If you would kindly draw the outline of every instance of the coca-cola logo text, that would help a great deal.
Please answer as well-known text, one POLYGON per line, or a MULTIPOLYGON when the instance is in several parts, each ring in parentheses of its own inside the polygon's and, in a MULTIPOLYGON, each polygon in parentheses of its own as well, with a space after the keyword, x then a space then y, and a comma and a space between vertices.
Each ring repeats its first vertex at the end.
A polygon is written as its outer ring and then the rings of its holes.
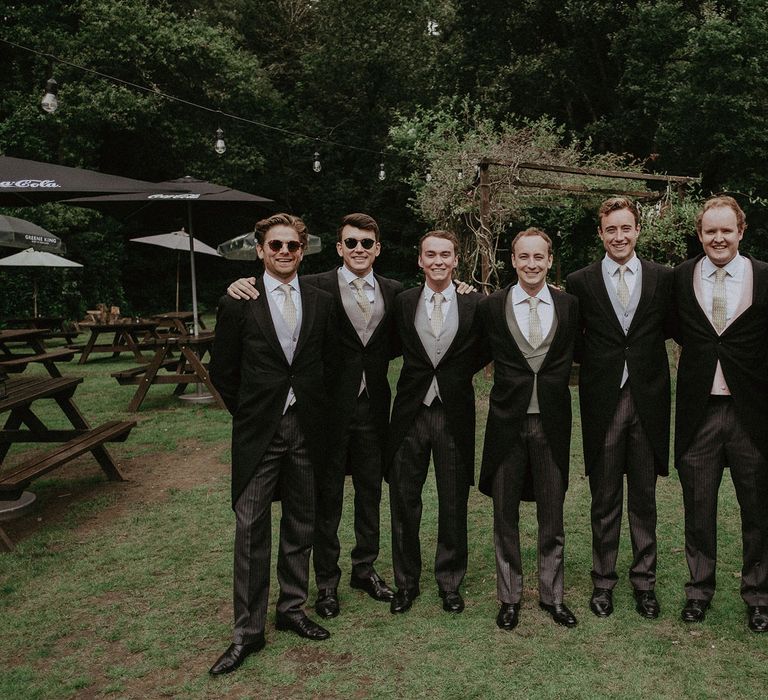
POLYGON ((55 180, 45 179, 20 179, 22 180, 10 181, 0 181, 0 188, 36 188, 53 189, 62 187, 55 180))

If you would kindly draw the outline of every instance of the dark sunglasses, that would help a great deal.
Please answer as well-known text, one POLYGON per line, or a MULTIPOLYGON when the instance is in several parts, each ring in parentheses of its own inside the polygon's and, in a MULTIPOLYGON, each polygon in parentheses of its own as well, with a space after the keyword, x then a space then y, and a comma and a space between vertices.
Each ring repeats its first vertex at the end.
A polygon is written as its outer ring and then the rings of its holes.
POLYGON ((300 242, 296 241, 281 241, 274 239, 272 239, 265 244, 275 253, 280 252, 284 245, 290 253, 295 253, 300 250, 302 246, 300 242))
POLYGON ((359 243, 366 250, 372 249, 376 242, 375 239, 366 238, 366 239, 359 239, 351 238, 346 238, 343 242, 347 249, 352 250, 356 248, 359 243))

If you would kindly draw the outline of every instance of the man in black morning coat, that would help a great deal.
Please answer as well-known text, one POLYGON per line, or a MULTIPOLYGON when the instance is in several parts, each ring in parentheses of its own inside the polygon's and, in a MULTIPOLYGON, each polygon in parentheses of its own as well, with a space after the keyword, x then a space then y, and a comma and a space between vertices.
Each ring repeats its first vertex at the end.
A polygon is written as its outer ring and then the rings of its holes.
POLYGON ((532 228, 518 234, 512 244, 512 263, 518 275, 518 282, 492 294, 481 302, 481 315, 494 363, 494 382, 490 397, 479 486, 481 492, 493 498, 497 593, 501 605, 496 621, 501 630, 513 630, 518 624, 523 585, 519 530, 519 505, 525 491, 532 485, 537 508, 538 538, 539 602, 541 608, 548 612, 556 623, 569 627, 577 625, 577 619, 564 603, 564 542, 563 505, 568 483, 571 427, 571 397, 569 386, 574 344, 578 327, 578 303, 575 297, 546 285, 546 275, 552 264, 551 240, 543 230, 532 228))
POLYGON ((452 276, 458 261, 458 242, 453 232, 433 231, 424 235, 419 242, 419 265, 425 273, 426 284, 403 292, 395 300, 395 313, 403 354, 403 363, 392 412, 387 451, 388 475, 392 521, 393 562, 397 591, 390 607, 392 613, 405 613, 420 593, 421 553, 419 534, 422 506, 421 494, 427 476, 431 452, 434 461, 438 495, 438 527, 435 575, 445 611, 459 613, 465 608, 459 589, 467 567, 467 502, 470 485, 474 483, 474 460, 475 408, 472 376, 488 361, 477 312, 480 293, 458 294, 452 276))
POLYGON ((613 197, 602 203, 598 215, 598 232, 606 252, 603 259, 567 276, 567 290, 579 298, 582 335, 577 345, 577 359, 580 365, 579 391, 585 465, 591 489, 592 571, 593 591, 589 606, 598 617, 607 617, 613 612, 613 591, 618 579, 616 568, 622 516, 624 478, 626 473, 628 518, 633 557, 629 574, 639 615, 652 619, 660 614, 655 592, 657 553, 656 524, 656 476, 668 474, 670 410, 670 375, 665 340, 670 334, 668 327, 672 297, 672 269, 639 258, 634 252, 640 230, 636 205, 625 197, 613 197))
MULTIPOLYGON (((337 450, 327 450, 318 484, 317 518, 313 556, 318 597, 315 603, 316 612, 327 619, 340 613, 338 590, 341 574, 339 566, 340 546, 338 531, 342 513, 345 475, 351 473, 354 490, 354 517, 355 547, 351 550, 352 567, 350 585, 381 601, 390 601, 393 593, 373 567, 379 553, 380 533, 380 505, 382 488, 383 454, 389 420, 391 393, 387 376, 389 360, 400 354, 393 313, 394 298, 402 289, 402 283, 373 273, 373 265, 381 250, 379 226, 373 218, 363 212, 344 215, 338 229, 337 252, 343 261, 342 267, 322 273, 302 276, 300 282, 329 292, 335 300, 340 358, 338 375, 335 380, 332 408, 335 435, 328 441, 336 444, 337 450)), ((257 298, 252 277, 236 280, 227 290, 235 298, 257 298)))
POLYGON ((686 622, 701 622, 715 592, 718 492, 725 466, 729 467, 741 513, 743 557, 740 593, 747 607, 748 628, 756 632, 768 632, 768 264, 738 253, 746 225, 744 213, 733 198, 721 196, 706 201, 697 219, 697 231, 704 254, 680 264, 674 271, 674 289, 677 324, 674 337, 682 347, 676 387, 675 460, 683 491, 685 514, 685 551, 691 577, 685 587, 686 601, 681 617, 686 622))
POLYGON ((282 503, 277 569, 280 591, 277 603, 276 627, 313 640, 327 639, 329 633, 306 616, 303 609, 307 595, 309 561, 315 526, 315 466, 320 464, 328 442, 329 395, 336 357, 334 303, 331 295, 299 282, 296 273, 309 237, 304 224, 298 217, 281 213, 256 223, 257 253, 264 262, 265 274, 256 281, 260 294, 257 300, 237 301, 225 296, 220 300, 210 370, 211 378, 232 414, 232 500, 236 518, 234 570, 234 641, 209 671, 213 676, 234 671, 249 655, 262 649, 269 593, 272 501, 279 492, 282 503))

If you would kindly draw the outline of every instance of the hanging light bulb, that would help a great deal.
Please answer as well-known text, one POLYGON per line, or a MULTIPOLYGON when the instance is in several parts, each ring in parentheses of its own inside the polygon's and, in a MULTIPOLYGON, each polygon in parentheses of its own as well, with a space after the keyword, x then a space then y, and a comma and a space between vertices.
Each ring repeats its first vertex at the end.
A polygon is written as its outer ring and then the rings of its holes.
POLYGON ((224 154, 226 150, 226 144, 223 137, 223 131, 221 128, 217 128, 216 133, 216 139, 214 147, 215 152, 220 155, 224 154))
POLYGON ((383 182, 386 178, 386 174, 385 169, 384 162, 380 162, 380 169, 378 175, 378 179, 383 182))
POLYGON ((57 97, 58 87, 57 81, 52 77, 47 80, 44 96, 43 95, 41 102, 41 106, 44 111, 48 113, 54 113, 58 106, 58 101, 57 97))
POLYGON ((313 172, 317 173, 321 172, 322 166, 320 160, 320 156, 319 151, 315 151, 313 158, 313 172))
POLYGON ((425 180, 428 183, 432 181, 432 179, 431 168, 428 167, 426 171, 425 180))

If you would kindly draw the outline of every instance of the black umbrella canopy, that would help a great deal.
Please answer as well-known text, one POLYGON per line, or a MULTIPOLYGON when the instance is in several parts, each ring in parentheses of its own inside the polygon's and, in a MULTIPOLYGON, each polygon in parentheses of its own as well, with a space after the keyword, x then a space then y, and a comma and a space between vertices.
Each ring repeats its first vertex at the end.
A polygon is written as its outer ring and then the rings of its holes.
POLYGON ((179 219, 186 220, 187 230, 189 234, 194 323, 195 335, 198 331, 198 321, 195 264, 193 243, 198 220, 207 216, 211 217, 206 228, 215 230, 215 237, 226 238, 239 217, 247 216, 251 224, 268 210, 273 200, 228 187, 186 176, 178 179, 159 183, 141 192, 69 199, 63 203, 95 209, 124 220, 149 217, 153 226, 169 225, 168 218, 172 217, 178 225, 179 219), (183 190, 174 192, 170 189, 183 190))
POLYGON ((140 180, 102 173, 85 169, 5 156, 0 156, 0 206, 16 207, 29 206, 76 197, 132 192, 140 192, 152 188, 167 192, 184 190, 182 185, 156 185, 140 180))
POLYGON ((63 242, 59 237, 31 222, 14 217, 0 215, 0 247, 6 247, 26 249, 33 248, 37 250, 52 251, 63 251, 63 242))

